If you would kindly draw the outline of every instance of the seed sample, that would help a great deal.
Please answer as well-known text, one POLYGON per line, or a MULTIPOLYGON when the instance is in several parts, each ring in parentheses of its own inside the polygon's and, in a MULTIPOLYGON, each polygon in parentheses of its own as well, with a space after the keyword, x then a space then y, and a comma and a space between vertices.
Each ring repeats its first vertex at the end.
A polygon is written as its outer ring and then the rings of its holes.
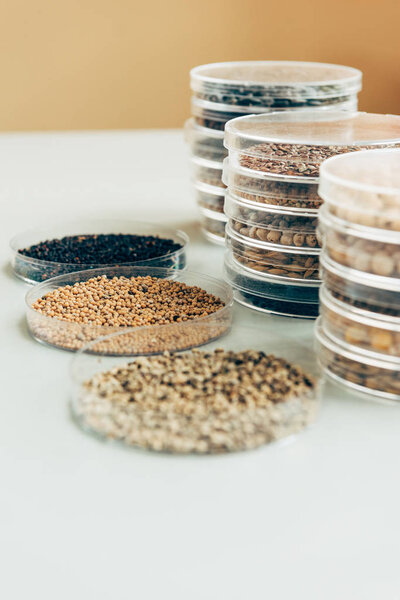
POLYGON ((226 231, 227 246, 231 248, 234 258, 243 265, 252 270, 258 272, 291 279, 299 279, 319 280, 319 254, 317 249, 311 254, 311 249, 307 252, 293 249, 281 250, 268 243, 258 242, 252 240, 246 241, 245 238, 240 239, 228 223, 226 231))
POLYGON ((185 246, 187 242, 186 235, 182 232, 147 223, 100 220, 67 223, 62 225, 57 224, 47 230, 30 231, 15 236, 11 242, 13 253, 12 262, 15 274, 29 283, 38 282, 61 275, 82 270, 97 268, 104 265, 124 265, 131 264, 180 269, 186 266, 185 246), (61 230, 66 235, 60 235, 61 230))
POLYGON ((328 146, 316 145, 305 145, 281 143, 264 143, 247 148, 248 154, 241 154, 239 160, 241 166, 250 169, 279 175, 294 176, 317 178, 319 175, 319 169, 323 161, 334 156, 346 153, 376 148, 370 144, 365 146, 339 145, 328 146))
POLYGON ((323 323, 317 323, 316 334, 318 359, 325 372, 339 382, 355 390, 369 393, 385 399, 400 401, 399 361, 394 359, 388 360, 380 360, 352 350, 348 345, 335 343, 324 331, 323 323))
MULTIPOLYGON (((172 280, 148 276, 139 276, 133 277, 100 275, 84 281, 79 281, 72 285, 66 285, 53 289, 33 302, 28 313, 28 324, 33 334, 38 340, 67 349, 76 350, 88 342, 123 328, 137 328, 139 332, 126 339, 137 352, 127 352, 140 354, 159 352, 168 349, 186 348, 197 345, 222 334, 229 326, 231 317, 224 312, 225 301, 199 287, 172 280)), ((111 347, 115 341, 111 340, 108 347, 99 344, 98 351, 121 353, 125 352, 126 348, 111 347)))
POLYGON ((334 296, 323 286, 320 293, 321 303, 321 316, 324 328, 327 333, 332 339, 337 340, 341 343, 345 342, 359 349, 380 355, 387 355, 400 358, 400 319, 384 317, 376 313, 357 309, 353 306, 339 300, 334 296))
POLYGON ((181 244, 177 243, 170 239, 165 239, 154 236, 146 236, 126 234, 92 234, 84 235, 67 236, 60 239, 47 240, 20 250, 22 255, 41 260, 61 263, 82 264, 113 264, 142 261, 171 253, 181 248, 181 244))
POLYGON ((83 385, 75 411, 82 425, 107 438, 121 441, 129 445, 159 451, 179 453, 219 453, 252 449, 298 432, 314 420, 317 412, 317 385, 315 379, 300 368, 272 355, 250 350, 241 352, 217 350, 209 353, 197 351, 179 355, 166 354, 158 357, 140 358, 126 365, 96 375, 83 385))
POLYGON ((319 303, 307 303, 292 301, 287 301, 266 296, 261 296, 239 290, 234 290, 234 298, 239 304, 258 311, 267 313, 306 319, 317 319, 319 312, 319 303))

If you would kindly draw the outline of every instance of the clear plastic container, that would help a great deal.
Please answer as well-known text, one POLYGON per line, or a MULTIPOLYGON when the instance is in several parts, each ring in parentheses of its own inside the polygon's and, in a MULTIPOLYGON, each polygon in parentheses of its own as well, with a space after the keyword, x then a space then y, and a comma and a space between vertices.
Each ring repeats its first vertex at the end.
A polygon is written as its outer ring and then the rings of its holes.
POLYGON ((337 298, 348 304, 367 311, 394 316, 395 317, 400 317, 400 306, 399 302, 400 294, 400 282, 393 278, 386 278, 384 283, 387 287, 381 287, 381 280, 375 276, 348 268, 334 262, 323 252, 320 254, 320 276, 329 292, 337 298))
POLYGON ((224 214, 222 213, 206 209, 200 209, 200 217, 202 232, 207 240, 219 245, 224 245, 225 241, 225 229, 227 220, 224 214))
POLYGON ((316 343, 316 352, 320 366, 331 379, 354 392, 362 392, 382 400, 400 401, 400 379, 399 374, 400 364, 399 360, 380 359, 355 352, 352 347, 347 344, 338 344, 328 336, 324 330, 323 322, 317 320, 315 331, 316 343))
MULTIPOLYGON (((110 402, 105 395, 96 392, 96 386, 89 383, 94 377, 101 378, 104 373, 114 369, 124 368, 137 359, 126 360, 121 357, 97 356, 95 345, 89 345, 74 355, 70 370, 72 380, 71 407, 74 419, 84 432, 109 442, 167 452, 225 452, 252 448, 281 439, 286 443, 316 419, 319 407, 319 373, 313 351, 299 343, 294 344, 283 335, 269 332, 268 336, 259 336, 251 342, 252 351, 278 356, 293 365, 299 366, 314 379, 307 393, 298 393, 294 397, 262 409, 246 408, 244 437, 243 429, 235 411, 223 412, 221 418, 226 421, 210 448, 208 442, 213 423, 208 423, 208 427, 200 427, 200 444, 196 436, 188 436, 196 431, 193 421, 199 413, 186 418, 181 412, 169 411, 165 413, 166 419, 171 417, 174 422, 171 429, 164 420, 160 423, 154 403, 146 413, 138 402, 131 402, 123 407, 122 413, 129 412, 134 418, 128 422, 123 418, 125 425, 121 427, 119 404, 110 402), (230 432, 233 426, 236 431, 235 442, 228 441, 224 432, 230 432)), ((208 344, 201 350, 208 353, 218 348, 238 352, 250 349, 246 341, 253 332, 249 329, 238 326, 221 339, 208 344)), ((114 344, 128 348, 131 344, 130 331, 113 334, 114 344)), ((204 419, 213 418, 213 414, 205 410, 204 419)), ((128 354, 135 354, 134 345, 128 354)))
POLYGON ((355 270, 366 272, 378 277, 377 284, 382 281, 384 287, 385 279, 396 278, 400 281, 400 232, 396 232, 351 224, 336 217, 328 212, 326 205, 320 209, 318 232, 319 236, 323 241, 324 252, 334 261, 355 270))
POLYGON ((224 191, 220 188, 212 186, 208 186, 207 184, 197 183, 195 181, 195 196, 198 207, 214 211, 212 212, 224 213, 224 206, 225 198, 224 191))
POLYGON ((390 149, 388 150, 368 150, 331 158, 324 162, 321 167, 320 176, 319 193, 326 203, 330 212, 340 218, 351 222, 370 227, 400 232, 400 149, 390 149))
POLYGON ((225 333, 230 327, 232 315, 232 292, 228 286, 211 277, 186 271, 174 271, 152 267, 118 266, 77 272, 55 277, 30 289, 26 296, 27 309, 26 314, 29 331, 36 341, 65 350, 76 351, 88 343, 112 333, 130 329, 128 338, 129 348, 100 341, 92 349, 100 354, 157 354, 166 351, 180 350, 200 345, 225 333), (198 286, 221 299, 226 306, 207 316, 179 323, 129 328, 76 323, 62 320, 42 314, 31 307, 37 299, 58 288, 84 281, 105 274, 108 278, 125 276, 124 277, 148 276, 178 281, 191 286, 198 286))
POLYGON ((226 194, 225 199, 225 214, 230 220, 231 228, 239 234, 250 239, 294 248, 301 247, 315 248, 319 246, 316 235, 317 216, 303 216, 298 212, 282 211, 278 208, 269 208, 226 194))
POLYGON ((305 214, 305 210, 311 216, 316 214, 322 203, 322 201, 318 194, 318 184, 303 180, 295 181, 291 178, 281 177, 275 176, 271 177, 264 173, 232 165, 227 157, 223 164, 223 174, 222 179, 224 184, 228 186, 230 191, 234 196, 243 198, 256 203, 264 204, 271 207, 278 207, 283 210, 298 211, 305 214))
POLYGON ((229 105, 211 103, 194 97, 191 100, 191 111, 195 124, 203 128, 215 130, 219 132, 223 132, 225 128, 225 124, 232 119, 243 116, 244 111, 239 109, 237 110, 229 105))
POLYGON ((224 133, 221 131, 200 126, 192 118, 186 121, 184 129, 186 142, 187 142, 193 155, 208 160, 222 162, 227 155, 227 151, 223 144, 224 133))
POLYGON ((242 267, 254 272, 260 273, 279 278, 280 281, 307 280, 311 280, 315 281, 319 280, 319 249, 307 249, 307 252, 303 249, 291 247, 285 247, 274 244, 258 241, 244 237, 233 230, 230 222, 226 227, 226 245, 232 252, 235 259, 241 263, 242 267))
POLYGON ((354 98, 361 89, 362 73, 354 68, 330 64, 293 61, 241 61, 200 65, 191 70, 191 88, 197 97, 210 101, 251 108, 291 108, 323 106, 331 105, 349 98, 354 98))
POLYGON ((239 166, 273 175, 307 179, 316 182, 319 176, 320 165, 326 159, 339 154, 374 148, 400 147, 400 115, 384 115, 360 112, 330 111, 325 112, 309 110, 306 111, 289 111, 241 117, 227 123, 224 142, 229 151, 229 161, 235 168, 239 166))
POLYGON ((197 183, 202 183, 214 187, 226 188, 225 184, 222 181, 222 170, 223 166, 222 163, 210 161, 196 157, 192 157, 191 161, 192 175, 192 179, 197 183))
POLYGON ((10 243, 12 254, 12 267, 16 276, 28 283, 37 283, 61 275, 76 271, 109 267, 114 265, 92 264, 71 264, 45 261, 22 255, 21 250, 44 241, 58 239, 68 236, 91 234, 131 234, 145 236, 156 236, 172 240, 182 246, 174 252, 155 258, 123 264, 131 265, 179 269, 183 269, 186 265, 186 248, 189 238, 184 232, 172 229, 156 224, 125 220, 100 220, 92 219, 61 223, 56 223, 47 228, 30 230, 15 236, 10 243))
MULTIPOLYGON (((225 256, 224 273, 225 278, 232 287, 243 295, 242 304, 245 297, 252 301, 254 307, 260 310, 282 314, 300 316, 315 317, 318 313, 318 298, 319 284, 314 281, 308 281, 300 282, 252 272, 244 268, 242 264, 238 261, 229 249, 225 256), (291 303, 295 306, 290 307, 291 303)), ((235 293, 235 298, 240 297, 235 293)))
POLYGON ((323 284, 320 289, 320 312, 324 330, 335 342, 349 344, 358 352, 375 355, 379 358, 385 358, 389 356, 400 358, 400 318, 368 311, 356 307, 340 300, 331 294, 323 284))

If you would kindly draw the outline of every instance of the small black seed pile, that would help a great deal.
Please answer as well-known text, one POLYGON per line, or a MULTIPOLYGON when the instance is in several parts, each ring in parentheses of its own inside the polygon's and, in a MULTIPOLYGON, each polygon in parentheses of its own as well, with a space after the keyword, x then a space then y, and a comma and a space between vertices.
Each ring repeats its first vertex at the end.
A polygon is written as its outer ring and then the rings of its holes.
POLYGON ((104 265, 108 264, 133 263, 170 254, 180 249, 182 245, 170 239, 166 239, 155 236, 147 236, 128 234, 87 234, 83 235, 67 236, 60 239, 47 240, 27 248, 19 250, 20 254, 33 258, 41 260, 66 264, 93 264, 104 265))

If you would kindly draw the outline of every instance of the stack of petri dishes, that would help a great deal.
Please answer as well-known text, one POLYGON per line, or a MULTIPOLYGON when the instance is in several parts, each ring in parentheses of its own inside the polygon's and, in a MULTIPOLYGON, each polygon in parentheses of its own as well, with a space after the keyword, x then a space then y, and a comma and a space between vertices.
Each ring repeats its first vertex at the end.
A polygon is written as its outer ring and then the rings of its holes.
POLYGON ((324 203, 319 219, 319 232, 324 245, 321 260, 321 274, 323 282, 320 292, 321 314, 316 327, 316 340, 320 364, 329 377, 355 390, 366 392, 383 399, 400 401, 400 150, 370 150, 329 159, 322 165, 319 191, 324 203))
POLYGON ((400 146, 400 117, 356 112, 336 111, 324 112, 310 110, 298 112, 291 111, 242 117, 231 121, 226 125, 225 144, 230 154, 224 167, 224 181, 227 186, 225 212, 227 218, 225 272, 226 279, 234 288, 236 301, 261 311, 305 318, 316 318, 319 311, 319 262, 321 250, 317 232, 317 215, 323 200, 318 194, 319 168, 324 160, 335 155, 362 150, 366 148, 400 146))
POLYGON ((297 111, 311 108, 322 111, 337 109, 353 111, 357 110, 357 95, 361 88, 362 73, 357 69, 332 64, 278 61, 243 61, 209 64, 196 67, 191 71, 191 88, 193 93, 191 106, 192 118, 185 123, 185 136, 191 152, 192 174, 196 198, 200 211, 203 232, 207 239, 220 244, 224 244, 224 232, 226 220, 223 210, 224 199, 223 194, 224 185, 222 181, 223 160, 228 155, 223 143, 225 124, 232 119, 246 115, 273 111, 292 110, 297 111))

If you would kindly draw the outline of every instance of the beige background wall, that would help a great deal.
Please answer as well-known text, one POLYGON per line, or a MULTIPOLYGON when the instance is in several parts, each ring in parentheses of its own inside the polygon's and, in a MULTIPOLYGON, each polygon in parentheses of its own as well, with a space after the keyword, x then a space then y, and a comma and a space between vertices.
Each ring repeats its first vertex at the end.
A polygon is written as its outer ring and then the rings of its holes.
POLYGON ((360 108, 370 111, 400 113, 400 0, 234 0, 0 0, 0 130, 25 130, 180 127, 189 112, 189 69, 197 64, 226 60, 251 59, 298 59, 340 63, 358 67, 364 71, 364 90, 360 98, 360 108))

